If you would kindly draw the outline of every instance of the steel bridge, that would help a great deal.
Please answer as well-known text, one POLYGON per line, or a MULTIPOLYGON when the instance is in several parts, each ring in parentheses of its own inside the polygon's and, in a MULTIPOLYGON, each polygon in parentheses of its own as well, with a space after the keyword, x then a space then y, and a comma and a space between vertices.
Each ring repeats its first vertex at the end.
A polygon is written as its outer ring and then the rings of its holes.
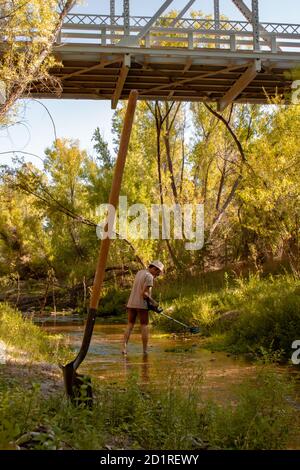
MULTIPOLYGON (((229 0, 243 13, 244 21, 227 20, 220 10, 219 0, 212 0, 212 17, 197 18, 194 12, 201 9, 201 0, 182 1, 182 10, 170 16, 173 0, 161 1, 161 6, 152 17, 130 16, 130 0, 115 1, 101 0, 99 4, 107 7, 108 14, 69 14, 58 37, 53 51, 64 67, 54 69, 53 73, 61 79, 63 89, 61 97, 67 99, 92 99, 111 100, 112 108, 116 108, 119 99, 127 99, 132 88, 139 90, 139 99, 150 100, 201 101, 217 102, 220 112, 233 102, 246 103, 265 103, 276 94, 283 94, 292 88, 287 72, 300 65, 300 24, 288 24, 262 23, 259 18, 259 0, 251 0, 251 9, 241 0, 229 0), (122 6, 123 15, 116 15, 116 7, 122 6)), ((35 85, 31 95, 46 98, 54 98, 42 85, 35 85)))

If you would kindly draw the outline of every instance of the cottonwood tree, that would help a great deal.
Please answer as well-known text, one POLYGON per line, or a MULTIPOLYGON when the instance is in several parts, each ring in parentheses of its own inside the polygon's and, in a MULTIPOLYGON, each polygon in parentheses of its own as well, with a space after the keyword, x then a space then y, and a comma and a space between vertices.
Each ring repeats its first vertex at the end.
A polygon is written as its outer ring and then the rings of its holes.
POLYGON ((49 70, 56 64, 56 60, 51 54, 53 47, 66 15, 76 3, 76 0, 24 0, 0 0, 0 41, 1 45, 0 60, 0 81, 5 91, 5 98, 0 106, 0 123, 18 99, 27 95, 35 82, 43 83, 45 87, 58 90, 59 82, 50 76, 49 70))

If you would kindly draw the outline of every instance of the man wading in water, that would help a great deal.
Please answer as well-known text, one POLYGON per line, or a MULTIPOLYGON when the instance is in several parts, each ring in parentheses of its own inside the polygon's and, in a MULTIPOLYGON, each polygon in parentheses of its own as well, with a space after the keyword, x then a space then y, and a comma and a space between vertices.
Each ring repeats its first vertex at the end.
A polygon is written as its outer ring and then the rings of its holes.
POLYGON ((143 347, 143 353, 147 354, 147 350, 149 334, 148 328, 149 318, 147 301, 147 297, 153 305, 159 305, 151 297, 151 293, 153 285, 154 279, 163 272, 164 266, 161 262, 157 260, 150 263, 148 269, 140 270, 136 275, 129 299, 127 305, 128 321, 128 325, 124 335, 124 341, 122 353, 125 355, 127 354, 127 345, 132 331, 134 327, 137 316, 139 316, 141 327, 141 331, 143 347))

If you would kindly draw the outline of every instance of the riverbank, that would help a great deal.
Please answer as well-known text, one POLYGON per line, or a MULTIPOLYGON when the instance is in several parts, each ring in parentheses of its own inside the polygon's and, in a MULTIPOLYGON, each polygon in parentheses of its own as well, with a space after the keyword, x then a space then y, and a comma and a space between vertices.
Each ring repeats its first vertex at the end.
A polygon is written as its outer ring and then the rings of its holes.
MULTIPOLYGON (((130 357, 135 361, 135 344, 133 339, 126 379, 122 381, 112 381, 93 373, 94 406, 92 410, 84 408, 74 408, 65 398, 59 368, 54 362, 59 356, 50 355, 47 347, 41 349, 41 334, 48 345, 56 335, 49 335, 37 326, 20 320, 16 312, 10 310, 5 314, 11 316, 11 328, 15 319, 17 320, 14 337, 23 336, 30 330, 31 342, 30 348, 9 350, 7 363, 0 365, 0 445, 1 449, 15 448, 40 449, 187 449, 270 449, 297 448, 298 440, 294 443, 296 433, 295 418, 297 411, 286 398, 295 396, 290 378, 276 372, 272 365, 258 367, 251 365, 251 374, 238 382, 234 388, 234 395, 224 397, 223 403, 212 398, 208 399, 204 389, 210 384, 198 362, 197 353, 164 351, 167 362, 177 364, 178 374, 172 374, 163 382, 148 381, 137 374, 135 368, 130 366, 130 357), (190 369, 186 368, 182 360, 186 357, 196 365, 190 369)), ((90 356, 90 365, 99 363, 101 356, 97 355, 98 342, 94 341, 90 356)), ((219 378, 225 384, 232 385, 232 376, 225 374, 219 378)), ((155 355, 154 349, 149 356, 149 365, 155 355)), ((78 334, 82 335, 82 328, 77 326, 78 334)), ((158 338, 153 338, 153 343, 158 344, 158 338)), ((224 363, 224 370, 231 371, 224 363)), ((217 370, 217 362, 211 362, 217 370)), ((118 360, 123 360, 118 351, 118 360)), ((143 357, 138 350, 138 357, 143 357)), ((28 345, 25 338, 24 345, 28 345)))
MULTIPOLYGON (((170 308, 171 314, 174 318, 190 325, 199 327, 203 334, 207 338, 206 346, 218 350, 222 350, 235 354, 245 354, 250 355, 254 358, 268 356, 282 360, 289 361, 294 351, 291 346, 295 340, 300 339, 300 282, 299 277, 289 274, 262 277, 259 273, 245 278, 225 278, 224 286, 220 287, 216 285, 209 288, 194 279, 194 283, 186 285, 167 286, 161 297, 165 299, 164 305, 166 309, 170 308)), ((164 331, 180 331, 180 327, 173 322, 157 315, 154 324, 164 331)))

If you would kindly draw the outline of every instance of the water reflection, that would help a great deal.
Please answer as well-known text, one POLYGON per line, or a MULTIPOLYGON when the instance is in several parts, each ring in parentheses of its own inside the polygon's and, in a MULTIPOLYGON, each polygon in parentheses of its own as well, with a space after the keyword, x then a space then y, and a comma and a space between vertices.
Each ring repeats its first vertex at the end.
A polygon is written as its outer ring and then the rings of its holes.
POLYGON ((129 355, 124 356, 124 374, 126 377, 130 377, 132 375, 137 372, 139 376, 140 380, 138 380, 142 383, 147 384, 150 382, 150 376, 149 371, 150 367, 149 356, 148 354, 143 354, 140 362, 137 362, 128 356, 129 355))

